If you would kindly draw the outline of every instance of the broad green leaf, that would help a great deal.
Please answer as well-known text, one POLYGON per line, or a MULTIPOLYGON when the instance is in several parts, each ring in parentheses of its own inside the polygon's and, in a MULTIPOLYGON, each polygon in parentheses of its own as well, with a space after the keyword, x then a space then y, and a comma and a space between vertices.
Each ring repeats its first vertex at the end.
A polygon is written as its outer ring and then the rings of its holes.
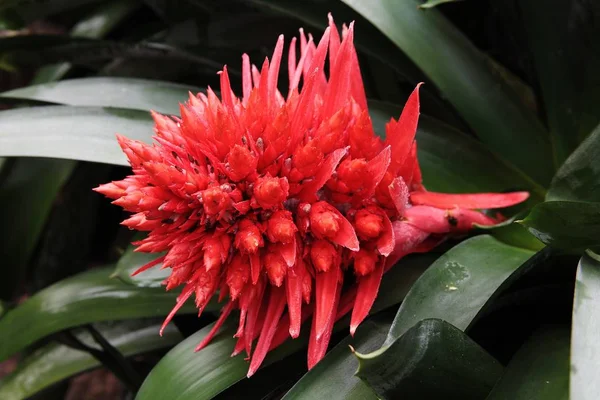
POLYGON ((368 355, 356 354, 360 364, 357 373, 382 399, 412 398, 462 400, 481 400, 491 389, 502 373, 502 365, 459 329, 450 324, 439 319, 426 319, 418 323, 390 345, 390 347, 368 355))
MULTIPOLYGON (((75 161, 49 159, 29 158, 10 160, 4 167, 5 177, 0 188, 0 238, 0 254, 2 254, 2 279, 0 279, 0 298, 10 300, 27 270, 28 263, 37 243, 40 234, 57 195, 61 188, 67 181, 76 165, 75 161)), ((17 135, 21 133, 19 126, 15 124, 14 128, 17 135)), ((4 151, 4 146, 0 144, 0 152, 4 151)), ((23 126, 23 120, 19 122, 23 126)), ((34 146, 35 142, 29 145, 34 146)))
POLYGON ((420 10, 418 0, 374 0, 367 2, 359 0, 342 0, 366 18, 389 38, 415 62, 441 91, 483 141, 495 152, 514 165, 541 185, 548 185, 554 169, 550 144, 546 132, 541 123, 531 111, 522 106, 521 102, 512 90, 497 76, 492 73, 484 55, 436 9, 420 10))
MULTIPOLYGON (((0 380, 0 398, 7 400, 17 400, 27 398, 54 384, 84 371, 101 366, 100 362, 88 353, 74 349, 64 345, 52 343, 45 346, 33 352, 20 361, 16 370, 0 380)), ((165 329, 162 337, 157 334, 161 324, 141 320, 123 322, 99 324, 95 327, 111 345, 120 351, 124 356, 128 357, 159 349, 171 347, 181 341, 182 337, 177 328, 170 326, 165 329)), ((91 347, 100 349, 87 332, 83 331, 76 334, 79 340, 91 347)))
POLYGON ((526 226, 533 235, 546 244, 556 248, 578 252, 600 245, 600 203, 575 202, 571 201, 552 201, 537 204, 525 219, 519 222, 526 226))
MULTIPOLYGON (((97 38, 102 38, 136 9, 140 4, 140 0, 115 0, 101 4, 87 16, 74 25, 69 34, 74 37, 97 38)), ((30 84, 38 84, 50 82, 58 80, 65 76, 71 69, 71 64, 67 63, 58 63, 60 64, 44 66, 37 71, 30 84)))
POLYGON ((386 38, 369 24, 366 20, 345 5, 335 1, 312 1, 300 2, 293 0, 250 0, 249 2, 259 7, 270 10, 299 19, 310 27, 324 30, 327 26, 327 15, 330 11, 339 25, 356 21, 357 31, 354 41, 358 50, 381 61, 413 83, 420 81, 421 74, 411 61, 386 38))
POLYGON ((532 262, 526 263, 535 253, 531 251, 507 245, 488 235, 480 235, 464 241, 444 254, 422 275, 412 287, 397 313, 385 344, 389 345, 421 320, 429 318, 440 318, 465 331, 476 319, 482 310, 507 284, 532 266, 532 262))
MULTIPOLYGON (((193 349, 209 331, 211 326, 206 327, 188 338, 168 353, 152 371, 145 381, 136 398, 138 400, 164 398, 175 400, 194 399, 192 400, 210 399, 245 377, 247 373, 248 363, 243 360, 243 354, 233 358, 229 357, 235 345, 235 340, 232 336, 234 331, 232 324, 215 337, 212 343, 200 352, 194 353, 193 349)), ((413 283, 435 258, 434 254, 423 254, 404 258, 386 274, 382 282, 379 295, 373 307, 372 314, 401 301, 413 283)), ((306 323, 299 339, 289 340, 268 355, 262 366, 268 365, 289 355, 306 346, 309 327, 306 323)), ((333 327, 335 332, 348 329, 348 322, 344 318, 333 327)))
POLYGON ((359 327, 353 339, 350 335, 336 345, 318 364, 301 378, 283 398, 284 400, 317 399, 342 399, 349 400, 354 399, 358 400, 377 399, 377 397, 369 387, 354 374, 358 366, 358 361, 351 352, 350 348, 362 353, 370 352, 380 347, 384 340, 389 329, 389 323, 384 323, 368 320, 359 327))
POLYGON ((135 276, 130 275, 144 265, 158 258, 165 254, 134 252, 135 246, 129 246, 117 263, 114 271, 110 276, 121 280, 122 282, 142 287, 161 287, 161 283, 170 275, 171 269, 161 269, 162 263, 135 276))
POLYGON ((600 7, 598 2, 581 0, 555 0, 550 7, 544 7, 536 0, 523 0, 516 3, 521 10, 523 23, 533 58, 535 70, 550 130, 556 163, 559 166, 600 121, 600 112, 597 105, 600 100, 600 89, 597 83, 597 72, 600 67, 600 46, 596 39, 600 33, 600 7))
POLYGON ((506 368, 504 374, 486 399, 487 400, 569 400, 569 329, 559 327, 544 327, 532 335, 515 355, 506 368))
POLYGON ((108 107, 143 110, 152 110, 162 113, 179 115, 179 104, 187 100, 190 92, 196 93, 202 90, 198 88, 167 82, 129 78, 105 77, 92 77, 68 80, 51 83, 29 86, 2 93, 1 97, 19 98, 57 103, 75 106, 85 106, 108 107))
POLYGON ((427 0, 427 1, 419 6, 419 7, 423 9, 432 8, 442 4, 460 1, 464 1, 462 0, 427 0))
MULTIPOLYGON (((525 189, 530 190, 534 201, 542 200, 545 190, 509 164, 497 157, 480 142, 473 138, 433 118, 421 114, 417 133, 418 155, 426 187, 431 190, 443 192, 463 192, 502 191, 506 190, 525 189)), ((385 136, 385 125, 391 117, 398 118, 401 111, 397 106, 387 103, 375 101, 370 101, 369 106, 375 132, 381 136, 385 136)))
POLYGON ((149 143, 153 134, 153 126, 149 113, 134 110, 88 107, 56 106, 46 106, 33 109, 26 108, 0 111, 0 156, 23 156, 63 158, 120 165, 129 165, 115 138, 116 133, 123 134, 132 139, 140 140, 149 143))
MULTIPOLYGON (((109 277, 114 265, 84 272, 50 286, 37 293, 15 308, 7 312, 0 320, 0 361, 4 360, 47 335, 72 327, 93 322, 164 316, 173 308, 178 291, 167 292, 161 288, 140 288, 109 277)), ((181 313, 196 312, 193 302, 188 302, 182 307, 181 313)))
POLYGON ((600 322, 598 318, 600 311, 600 263, 587 255, 584 255, 579 263, 576 280, 571 339, 570 364, 570 400, 592 400, 596 398, 600 390, 596 377, 600 360, 600 344, 598 340, 598 333, 600 329, 600 322))
POLYGON ((560 168, 553 179, 547 194, 546 199, 550 201, 559 200, 600 202, 600 163, 597 162, 597 158, 600 153, 600 126, 598 126, 587 139, 582 142, 579 146, 568 158, 560 168))

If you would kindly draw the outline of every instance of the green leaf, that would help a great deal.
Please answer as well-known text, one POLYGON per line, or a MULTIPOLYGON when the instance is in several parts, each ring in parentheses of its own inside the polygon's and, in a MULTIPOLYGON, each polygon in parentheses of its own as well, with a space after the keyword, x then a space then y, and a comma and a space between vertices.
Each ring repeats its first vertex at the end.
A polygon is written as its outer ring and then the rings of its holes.
POLYGON ((378 396, 383 399, 413 398, 436 399, 476 400, 484 398, 489 392, 502 373, 502 365, 459 329, 448 323, 438 319, 428 319, 421 321, 392 343, 389 347, 368 355, 356 354, 360 364, 357 375, 369 384, 378 396))
MULTIPOLYGON (((2 274, 0 281, 0 298, 9 300, 19 286, 27 270, 27 266, 57 195, 70 176, 76 165, 74 161, 47 159, 30 158, 10 160, 4 167, 2 172, 6 174, 3 180, 0 192, 0 235, 2 239, 0 246, 4 267, 0 267, 2 274)), ((13 127, 17 135, 22 134, 23 120, 13 127)), ((0 152, 4 151, 4 146, 0 144, 0 152)), ((28 145, 35 146, 34 142, 28 145)))
POLYGON ((110 277, 117 278, 123 282, 141 287, 161 287, 161 283, 170 275, 171 269, 161 269, 162 263, 154 267, 135 276, 130 275, 144 265, 160 257, 165 254, 134 252, 135 246, 129 246, 117 263, 114 271, 110 277))
MULTIPOLYGON (((100 5, 87 16, 74 25, 70 32, 71 36, 75 37, 98 38, 102 38, 134 11, 140 5, 140 1, 136 0, 115 0, 100 5)), ((65 76, 71 69, 71 64, 67 63, 60 63, 58 64, 45 66, 39 69, 29 84, 38 84, 50 82, 58 80, 65 76)))
POLYGON ((588 248, 600 245, 600 203, 594 203, 563 201, 551 201, 536 205, 525 219, 519 222, 526 226, 533 235, 546 244, 560 249, 580 252, 588 248))
POLYGON ((551 7, 541 7, 539 2, 534 0, 524 0, 517 3, 521 10, 523 22, 532 55, 549 127, 557 165, 559 166, 600 121, 600 111, 596 105, 600 102, 600 91, 597 72, 600 68, 600 46, 596 39, 600 33, 600 8, 598 2, 578 0, 554 0, 551 7))
MULTIPOLYGON (((485 400, 569 400, 569 332, 567 328, 555 327, 545 327, 534 334, 519 350, 506 368, 503 376, 485 400)), ((591 382, 585 382, 587 386, 591 382)))
POLYGON ((358 366, 358 362, 350 350, 349 346, 358 352, 370 352, 380 347, 384 340, 389 329, 390 324, 366 320, 358 329, 354 337, 348 336, 334 347, 316 366, 305 374, 283 398, 284 400, 317 399, 343 399, 348 400, 355 399, 366 400, 371 399, 375 400, 378 398, 369 387, 354 374, 358 366))
POLYGON ((550 145, 546 132, 537 117, 529 110, 523 107, 517 96, 500 78, 492 73, 484 55, 457 29, 453 26, 435 9, 419 10, 417 0, 407 0, 400 2, 392 0, 375 0, 367 2, 358 0, 342 0, 372 23, 412 59, 441 91, 478 135, 492 150, 517 167, 541 185, 548 185, 554 169, 550 145))
MULTIPOLYGON (((101 366, 100 362, 88 353, 74 349, 64 345, 52 343, 40 348, 20 361, 16 370, 0 380, 0 398, 7 400, 17 400, 27 398, 56 383, 87 370, 101 366)), ((170 326, 165 329, 162 337, 157 334, 161 324, 141 320, 113 323, 103 323, 95 326, 111 345, 119 350, 124 356, 128 357, 159 349, 170 347, 181 341, 182 337, 177 328, 170 326)), ((86 331, 76 334, 77 338, 88 346, 100 349, 86 331)))
POLYGON ((596 157, 600 154, 600 125, 590 135, 568 158, 560 168, 553 179, 547 194, 546 199, 550 201, 559 200, 600 202, 600 164, 596 161, 596 157))
MULTIPOLYGON (((542 201, 545 190, 509 164, 500 159, 487 149, 482 143, 442 122, 421 114, 417 133, 418 155, 426 188, 436 191, 456 193, 526 189, 532 192, 533 201, 542 201)), ((370 112, 375 132, 383 138, 385 133, 385 125, 392 117, 397 118, 401 111, 396 105, 377 101, 369 101, 370 112)))
POLYGON ((26 21, 30 21, 39 18, 60 13, 78 7, 98 2, 99 0, 36 0, 32 2, 31 0, 5 0, 0 3, 0 11, 4 11, 10 9, 26 21))
POLYGON ((477 318, 481 311, 506 285, 532 266, 532 262, 526 263, 535 253, 531 251, 507 245, 488 235, 481 235, 467 240, 454 247, 439 258, 414 284, 398 311, 385 344, 389 345, 421 320, 428 318, 440 318, 465 331, 477 318))
POLYGON ((121 108, 142 110, 146 111, 153 110, 161 113, 179 115, 179 104, 185 102, 189 96, 189 92, 196 93, 202 90, 198 88, 167 82, 129 78, 105 77, 92 77, 60 81, 55 83, 51 83, 29 86, 1 93, 0 97, 20 98, 25 99, 51 102, 75 106, 88 106, 121 108))
POLYGON ((461 1, 463 0, 427 0, 427 1, 419 6, 422 9, 426 9, 435 7, 441 4, 449 3, 454 2, 461 1))
POLYGON ((149 143, 153 134, 153 125, 149 113, 133 110, 89 107, 46 106, 33 109, 26 108, 0 111, 0 156, 25 156, 63 158, 120 165, 129 165, 115 138, 116 133, 121 133, 132 139, 140 140, 149 143))
POLYGON ((299 19, 311 27, 323 30, 327 27, 327 15, 330 11, 338 23, 348 23, 352 21, 356 21, 359 32, 355 37, 354 42, 359 51, 379 60, 403 76, 412 83, 419 81, 422 75, 410 60, 379 32, 375 29, 363 18, 345 5, 338 2, 316 1, 300 2, 293 0, 250 0, 249 2, 259 7, 272 10, 291 17, 299 19))
POLYGON ((598 333, 600 329, 600 322, 597 317, 600 313, 600 263, 587 255, 584 255, 579 263, 576 280, 571 339, 570 364, 570 400, 591 400, 596 398, 600 389, 596 378, 598 367, 600 363, 600 344, 598 340, 598 333))
MULTIPOLYGON (((109 266, 84 272, 45 288, 31 297, 14 309, 7 312, 0 320, 0 362, 46 336, 65 329, 92 322, 163 316, 173 308, 178 291, 167 292, 161 288, 140 288, 108 277, 114 266, 109 266)), ((181 313, 197 311, 192 301, 182 307, 181 313)))

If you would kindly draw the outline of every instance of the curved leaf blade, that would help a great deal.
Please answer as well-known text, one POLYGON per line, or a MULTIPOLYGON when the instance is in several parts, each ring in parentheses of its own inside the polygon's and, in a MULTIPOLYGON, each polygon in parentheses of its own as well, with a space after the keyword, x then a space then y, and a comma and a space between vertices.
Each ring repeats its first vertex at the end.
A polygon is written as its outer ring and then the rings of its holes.
POLYGON ((523 273, 533 263, 526 263, 535 253, 531 251, 507 245, 487 235, 480 235, 467 240, 454 247, 439 258, 419 279, 412 287, 397 313, 385 344, 389 345, 421 320, 428 318, 437 318, 447 321, 459 329, 464 330, 470 326, 484 307, 503 286, 506 282, 523 273))
POLYGON ((584 255, 579 263, 576 280, 571 339, 570 364, 570 400, 591 400, 596 398, 599 391, 597 376, 597 367, 600 363, 600 344, 597 339, 600 328, 600 322, 597 318, 600 312, 600 263, 588 255, 584 255))
POLYGON ((184 85, 161 81, 128 78, 108 77, 90 77, 29 86, 1 93, 0 97, 20 98, 25 99, 51 102, 75 106, 89 106, 133 109, 146 111, 153 110, 161 113, 179 115, 179 104, 186 101, 190 92, 197 93, 202 89, 184 85))
POLYGON ((413 0, 399 2, 392 0, 377 0, 366 2, 358 0, 342 0, 365 17, 407 54, 429 77, 455 107, 483 141, 495 152, 542 185, 546 185, 550 182, 554 169, 548 135, 541 123, 531 111, 523 107, 514 93, 497 77, 492 74, 485 58, 477 48, 435 9, 423 10, 419 9, 420 2, 413 0))
MULTIPOLYGON (((19 362, 17 369, 0 380, 0 398, 7 400, 15 400, 28 398, 48 387, 81 372, 101 366, 100 362, 88 353, 58 344, 49 344, 37 350, 19 362)), ((145 321, 130 321, 126 322, 98 324, 97 329, 111 345, 117 349, 126 357, 132 356, 159 349, 171 347, 183 339, 177 328, 170 326, 166 328, 162 337, 157 334, 161 324, 145 321)), ((98 347, 88 334, 82 332, 76 335, 82 342, 91 347, 98 347)))
POLYGON ((153 125, 150 115, 145 112, 133 110, 87 107, 55 106, 46 106, 33 109, 28 108, 0 111, 0 156, 17 156, 62 158, 122 165, 129 165, 117 142, 114 135, 121 133, 132 139, 141 140, 149 143, 153 134, 153 125), (35 112, 35 118, 31 117, 35 112))
POLYGON ((502 365, 459 329, 448 323, 438 319, 426 319, 418 323, 386 348, 368 355, 356 354, 360 364, 357 374, 360 378, 367 382, 380 398, 387 399, 402 398, 406 396, 417 398, 435 399, 440 398, 455 400, 469 399, 473 400, 482 399, 492 388, 502 373, 502 365))
POLYGON ((597 155, 600 154, 600 125, 579 146, 567 159, 559 169, 553 179, 545 200, 552 201, 558 201, 562 200, 571 201, 579 201, 600 202, 600 165, 596 160, 597 155))
POLYGON ((558 327, 547 327, 535 333, 517 352, 506 368, 504 374, 489 395, 485 400, 565 400, 569 399, 569 329, 558 327))
MULTIPOLYGON (((168 292, 159 288, 139 288, 108 277, 114 267, 110 266, 84 272, 45 288, 14 309, 6 312, 0 320, 0 361, 4 360, 40 339, 48 335, 65 329, 92 322, 163 316, 168 314, 175 302, 178 292, 168 292)), ((192 301, 183 306, 181 312, 197 312, 192 301)))

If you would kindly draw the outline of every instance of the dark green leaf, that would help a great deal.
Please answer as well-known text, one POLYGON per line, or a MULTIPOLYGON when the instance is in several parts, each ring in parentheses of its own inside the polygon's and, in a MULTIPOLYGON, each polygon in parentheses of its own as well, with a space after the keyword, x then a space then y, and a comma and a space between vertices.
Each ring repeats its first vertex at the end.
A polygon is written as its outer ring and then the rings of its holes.
POLYGON ((53 83, 29 86, 2 93, 2 97, 30 99, 77 106, 113 107, 148 111, 152 110, 162 113, 179 115, 179 104, 187 100, 190 92, 194 93, 201 92, 199 88, 160 81, 126 78, 93 77, 61 81, 53 83))
MULTIPOLYGON (((2 278, 0 282, 0 298, 10 300, 27 270, 27 266, 59 190, 66 182, 76 165, 74 161, 47 159, 30 158, 10 160, 4 168, 6 175, 2 183, 0 194, 0 235, 2 239, 0 246, 4 268, 0 267, 2 271, 2 278)), ((20 136, 25 121, 15 122, 19 125, 14 126, 15 134, 20 136)), ((0 152, 4 151, 4 146, 0 144, 0 152)), ((29 145, 34 146, 35 142, 29 145)))
POLYGON ((368 320, 359 327, 354 338, 349 336, 336 345, 316 366, 303 376, 283 398, 285 400, 308 399, 342 399, 349 400, 354 399, 358 400, 377 399, 377 397, 367 385, 354 375, 359 363, 350 350, 349 346, 362 353, 373 351, 381 346, 389 329, 389 323, 380 323, 368 320))
MULTIPOLYGON (((417 133, 418 155, 425 183, 428 189, 443 192, 472 192, 526 189, 532 192, 533 201, 543 198, 544 189, 529 179, 515 168, 504 162, 493 154, 480 142, 457 130, 433 118, 421 115, 417 133)), ((397 106, 387 103, 375 101, 369 101, 369 108, 375 131, 380 137, 385 135, 385 124, 393 117, 398 118, 400 111, 397 106)))
POLYGON ((78 7, 98 2, 100 0, 5 0, 0 3, 0 12, 9 9, 26 21, 31 21, 35 19, 63 12, 78 7))
MULTIPOLYGON (((92 322, 161 316, 167 315, 174 305, 178 290, 167 292, 162 288, 141 288, 124 283, 108 276, 115 267, 111 266, 84 272, 55 284, 37 293, 16 308, 7 312, 0 320, 0 361, 22 350, 27 346, 48 335, 65 329, 92 322)), ((183 307, 181 312, 195 312, 194 302, 188 302, 183 307)))
MULTIPOLYGON (((87 16, 74 25, 69 34, 74 37, 97 38, 102 38, 136 9, 141 3, 137 0, 115 0, 100 5, 87 16)), ((45 66, 39 69, 29 84, 38 84, 50 82, 58 80, 65 76, 71 69, 71 64, 67 63, 60 63, 58 64, 45 66)))
POLYGON ((135 276, 130 275, 144 265, 158 258, 164 254, 145 253, 139 252, 134 252, 134 246, 129 246, 117 263, 114 271, 111 276, 117 278, 126 283, 142 287, 161 287, 161 283, 168 277, 171 271, 170 269, 161 269, 162 263, 153 268, 135 276))
POLYGON ((427 1, 419 6, 419 7, 423 9, 432 8, 437 6, 441 4, 454 2, 459 1, 463 1, 461 0, 427 0, 427 1))
POLYGON ((568 158, 560 168, 553 179, 547 194, 546 199, 550 201, 557 200, 580 201, 600 202, 600 163, 597 162, 597 157, 600 152, 600 125, 592 133, 568 158))
POLYGON ((357 354, 360 364, 357 374, 363 380, 383 399, 396 399, 400 398, 413 399, 421 398, 425 399, 474 400, 482 399, 491 389, 502 373, 502 365, 459 329, 448 323, 438 319, 426 319, 418 323, 388 347, 367 355, 357 354))
POLYGON ((598 2, 582 0, 554 0, 551 7, 541 7, 539 2, 534 0, 524 0, 517 3, 522 10, 523 22, 526 31, 538 78, 553 145, 556 164, 559 166, 600 121, 600 109, 596 106, 600 100, 600 89, 597 71, 600 69, 600 46, 596 39, 600 33, 600 7, 598 2))
MULTIPOLYGON (((0 398, 7 400, 15 400, 27 398, 48 387, 69 377, 90 369, 100 366, 100 362, 88 353, 58 344, 49 344, 37 350, 19 362, 16 370, 0 380, 0 398)), ((170 347, 182 340, 181 334, 173 325, 166 328, 162 337, 157 334, 160 324, 143 321, 126 321, 128 322, 108 323, 98 324, 96 327, 103 336, 126 357, 133 356, 158 349, 170 347)), ((77 334, 78 339, 88 346, 97 348, 97 346, 86 331, 77 334)))
POLYGON ((600 322, 598 318, 600 311, 600 262, 584 254, 579 263, 576 280, 571 341, 570 362, 570 400, 591 400, 597 397, 600 389, 596 377, 600 360, 600 344, 598 340, 598 333, 600 329, 600 322))
POLYGON ((484 55, 459 31, 454 27, 435 9, 420 10, 418 1, 373 0, 368 2, 356 0, 342 0, 370 21, 411 58, 428 76, 460 113, 478 135, 492 150, 517 167, 541 185, 548 185, 553 172, 552 155, 547 133, 535 115, 523 106, 513 91, 505 85, 501 79, 492 73, 484 55))
MULTIPOLYGON (((569 400, 569 332, 567 328, 553 327, 545 327, 533 335, 522 347, 513 358, 506 368, 503 376, 485 400, 569 400)), ((585 381, 586 385, 591 383, 585 381)), ((595 393, 592 398, 596 398, 595 393)))
POLYGON ((594 203, 563 201, 551 201, 536 205, 525 219, 519 222, 528 228, 530 232, 543 242, 549 245, 560 249, 580 252, 588 248, 600 245, 600 203, 594 203))
POLYGON ((466 240, 441 256, 417 281, 412 287, 398 311, 385 344, 390 344, 418 322, 427 318, 440 318, 463 330, 467 329, 477 317, 481 311, 508 281, 522 273, 530 265, 525 262, 535 254, 531 251, 507 245, 488 235, 483 235, 466 240))
POLYGON ((9 110, 0 112, 0 156, 35 156, 72 159, 122 165, 129 165, 115 138, 115 134, 120 133, 132 139, 140 140, 149 143, 153 134, 153 126, 149 113, 140 111, 120 109, 85 107, 57 106, 46 106, 33 109, 28 108, 9 110))

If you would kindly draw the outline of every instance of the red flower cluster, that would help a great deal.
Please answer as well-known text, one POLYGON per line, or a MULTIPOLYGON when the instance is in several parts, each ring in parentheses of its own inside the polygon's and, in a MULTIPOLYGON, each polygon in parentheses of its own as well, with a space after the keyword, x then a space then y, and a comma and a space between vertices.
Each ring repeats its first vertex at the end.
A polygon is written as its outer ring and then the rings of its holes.
POLYGON ((238 341, 233 354, 245 351, 251 359, 248 376, 256 372, 269 350, 300 333, 301 324, 313 315, 308 354, 309 369, 325 355, 335 321, 352 310, 350 333, 368 316, 384 273, 403 255, 430 250, 449 234, 467 232, 474 224, 489 225, 498 222, 475 209, 506 207, 524 201, 528 193, 455 195, 426 192, 422 184, 415 139, 419 110, 418 87, 412 93, 398 121, 390 120, 384 142, 373 133, 353 39, 353 24, 344 29, 341 41, 332 19, 318 45, 300 32, 300 58, 296 54, 296 38, 291 41, 288 57, 289 90, 285 98, 277 87, 284 42, 280 36, 271 61, 265 60, 260 71, 243 55, 243 96, 239 99, 232 91, 226 67, 221 73, 221 99, 211 90, 191 97, 181 108, 181 119, 153 113, 157 144, 149 145, 118 136, 118 140, 135 173, 123 180, 102 185, 97 190, 134 215, 122 223, 129 228, 149 232, 147 238, 137 243, 139 252, 168 252, 163 256, 139 269, 137 274, 160 263, 172 273, 166 281, 167 290, 184 285, 176 305, 164 323, 193 295, 200 313, 215 293, 228 300, 216 325, 197 348, 205 347, 233 309, 239 309, 238 341), (350 281, 348 289, 342 290, 343 281, 350 281), (324 66, 328 55, 328 75, 324 66))

